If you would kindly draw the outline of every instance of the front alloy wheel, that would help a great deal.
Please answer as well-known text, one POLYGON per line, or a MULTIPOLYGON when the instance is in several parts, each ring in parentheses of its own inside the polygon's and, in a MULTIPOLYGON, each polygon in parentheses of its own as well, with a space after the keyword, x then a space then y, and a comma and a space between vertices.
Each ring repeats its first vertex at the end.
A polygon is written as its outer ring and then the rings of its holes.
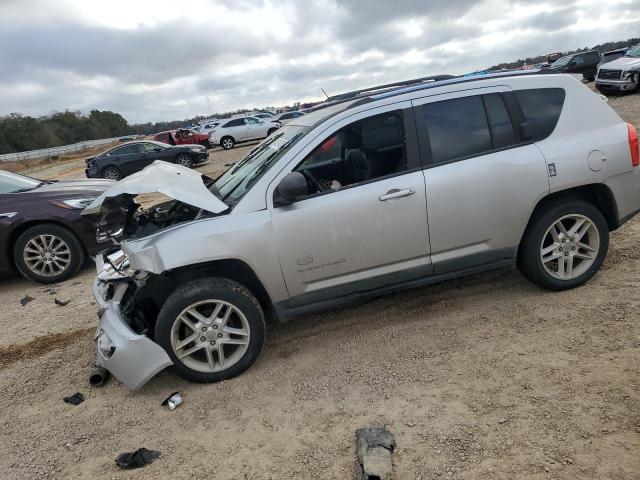
POLYGON ((205 300, 191 305, 184 309, 178 316, 171 329, 171 342, 172 350, 185 366, 199 372, 210 373, 221 371, 231 367, 237 363, 246 352, 250 339, 250 326, 244 314, 232 304, 221 300, 205 300))
POLYGON ((177 163, 190 169, 193 165, 193 161, 190 155, 188 154, 181 154, 176 157, 176 163, 177 163))
POLYGON ((173 292, 164 304, 158 316, 155 329, 155 339, 167 352, 174 364, 173 369, 177 374, 186 379, 199 382, 214 382, 230 378, 240 374, 255 362, 264 344, 265 332, 264 316, 260 304, 248 289, 235 281, 223 278, 206 278, 188 282, 173 292))
POLYGON ((75 235, 65 228, 55 224, 40 224, 28 229, 19 236, 14 245, 14 261, 17 268, 24 276, 38 282, 47 284, 54 283, 67 279, 76 273, 84 262, 84 249, 75 235))

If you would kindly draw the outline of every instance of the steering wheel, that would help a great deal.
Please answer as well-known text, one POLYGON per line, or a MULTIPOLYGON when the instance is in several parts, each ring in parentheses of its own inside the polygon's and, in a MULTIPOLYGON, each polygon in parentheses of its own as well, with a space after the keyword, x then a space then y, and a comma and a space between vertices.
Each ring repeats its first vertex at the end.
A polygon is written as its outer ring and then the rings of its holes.
POLYGON ((324 185, 319 181, 317 179, 313 173, 310 170, 306 169, 301 172, 316 188, 317 188, 318 192, 323 192, 327 191, 330 187, 324 185))

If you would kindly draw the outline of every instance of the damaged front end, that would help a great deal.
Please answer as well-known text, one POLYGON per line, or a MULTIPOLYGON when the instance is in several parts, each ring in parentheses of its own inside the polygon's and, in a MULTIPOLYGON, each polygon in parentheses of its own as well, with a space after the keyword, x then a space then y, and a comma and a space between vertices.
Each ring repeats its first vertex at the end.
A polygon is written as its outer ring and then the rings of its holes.
POLYGON ((209 179, 187 168, 162 162, 156 162, 151 166, 119 182, 89 205, 82 214, 101 216, 108 215, 117 210, 124 213, 121 247, 96 257, 97 274, 93 287, 93 294, 99 306, 99 324, 95 335, 96 355, 96 364, 105 368, 132 390, 138 389, 161 370, 173 364, 165 350, 154 341, 155 321, 162 304, 176 286, 174 281, 167 275, 132 269, 127 247, 127 241, 143 238, 181 223, 215 216, 227 211, 228 207, 206 188, 205 184, 209 179), (134 200, 138 194, 157 192, 174 199, 145 209, 134 200))

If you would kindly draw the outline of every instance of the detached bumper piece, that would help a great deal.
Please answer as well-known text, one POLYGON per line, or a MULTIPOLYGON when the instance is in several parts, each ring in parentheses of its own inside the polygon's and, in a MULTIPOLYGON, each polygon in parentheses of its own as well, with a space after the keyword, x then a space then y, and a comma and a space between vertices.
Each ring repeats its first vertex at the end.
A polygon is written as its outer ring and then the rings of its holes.
POLYGON ((115 291, 112 298, 107 301, 106 297, 109 285, 96 279, 93 286, 93 293, 100 307, 100 319, 94 340, 96 344, 96 363, 106 369, 130 389, 137 390, 159 372, 173 363, 161 347, 145 336, 133 332, 120 312, 120 303, 128 286, 124 283, 115 285, 115 291))

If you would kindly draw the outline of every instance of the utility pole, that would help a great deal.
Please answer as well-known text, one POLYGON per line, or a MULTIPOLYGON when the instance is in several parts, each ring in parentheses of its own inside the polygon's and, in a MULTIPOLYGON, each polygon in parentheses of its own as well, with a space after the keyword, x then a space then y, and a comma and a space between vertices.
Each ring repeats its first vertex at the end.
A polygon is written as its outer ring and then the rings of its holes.
POLYGON ((210 101, 208 96, 206 97, 207 99, 209 111, 210 116, 212 116, 211 106, 210 101))

